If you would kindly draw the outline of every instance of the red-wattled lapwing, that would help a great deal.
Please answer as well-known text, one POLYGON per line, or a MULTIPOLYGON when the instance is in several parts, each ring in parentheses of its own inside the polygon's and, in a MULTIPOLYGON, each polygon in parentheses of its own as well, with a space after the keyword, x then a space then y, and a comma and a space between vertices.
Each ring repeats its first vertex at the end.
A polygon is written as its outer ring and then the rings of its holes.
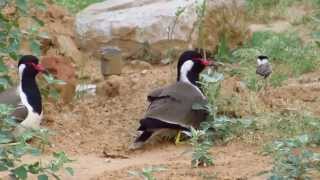
POLYGON ((14 134, 17 135, 21 134, 24 130, 32 128, 35 129, 40 127, 40 123, 42 118, 42 101, 40 92, 35 79, 36 75, 40 72, 44 72, 45 70, 41 64, 40 65, 37 57, 30 55, 26 55, 21 57, 18 64, 19 85, 11 88, 5 91, 0 94, 0 103, 3 104, 11 105, 15 107, 14 111, 12 114, 16 120, 20 125, 15 129, 14 134))
POLYGON ((257 64, 256 73, 261 76, 265 79, 272 73, 272 67, 270 63, 269 62, 269 58, 267 56, 261 55, 257 57, 257 64))
POLYGON ((186 132, 186 134, 190 134, 190 128, 193 127, 197 128, 200 124, 207 117, 207 112, 203 110, 194 110, 192 107, 193 104, 206 102, 206 98, 200 89, 199 78, 199 74, 208 66, 213 65, 213 62, 203 59, 202 55, 195 51, 186 51, 180 56, 177 67, 177 82, 171 85, 157 89, 149 94, 147 98, 150 104, 145 114, 144 118, 140 120, 140 126, 138 130, 141 134, 136 138, 134 142, 130 147, 130 149, 136 149, 142 147, 145 143, 155 132, 159 132, 159 130, 166 129, 176 130, 186 132))
POLYGON ((270 63, 269 64, 269 59, 268 57, 264 55, 261 55, 257 57, 257 61, 256 74, 261 75, 259 76, 263 77, 264 81, 264 92, 265 90, 264 94, 266 92, 268 84, 268 80, 267 78, 271 75, 272 71, 272 67, 270 63))

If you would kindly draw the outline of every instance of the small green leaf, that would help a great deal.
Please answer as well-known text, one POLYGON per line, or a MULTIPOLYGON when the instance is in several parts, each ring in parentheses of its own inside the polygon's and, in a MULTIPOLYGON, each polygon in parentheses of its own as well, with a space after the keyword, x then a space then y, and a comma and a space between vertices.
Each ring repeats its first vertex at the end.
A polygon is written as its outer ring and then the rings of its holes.
POLYGON ((6 132, 0 132, 0 144, 3 144, 8 143, 14 140, 13 139, 13 138, 10 133, 6 132))
POLYGON ((50 89, 49 93, 49 97, 53 98, 55 100, 59 100, 60 95, 58 90, 56 89, 50 89))
POLYGON ((38 162, 35 163, 28 166, 28 168, 29 172, 33 174, 39 174, 40 170, 41 170, 40 163, 38 162))
POLYGON ((215 72, 215 73, 211 75, 207 74, 201 74, 201 76, 205 82, 212 83, 219 82, 217 81, 222 81, 224 78, 223 74, 215 72))
POLYGON ((36 156, 40 156, 41 154, 41 150, 37 148, 31 148, 30 151, 31 155, 36 156))
POLYGON ((7 171, 8 169, 8 167, 3 164, 0 164, 0 172, 3 171, 7 171))
POLYGON ((16 0, 16 5, 21 13, 24 15, 26 15, 28 10, 28 7, 27 0, 16 0))
POLYGON ((27 179, 27 171, 26 167, 22 165, 23 166, 20 166, 12 170, 13 175, 17 178, 20 179, 27 179))
POLYGON ((74 174, 74 169, 70 167, 66 167, 65 169, 72 177, 74 174))
POLYGON ((0 73, 4 73, 8 72, 8 68, 7 67, 4 63, 2 58, 0 56, 0 73))
POLYGON ((32 16, 32 18, 38 25, 43 26, 44 26, 44 22, 35 16, 32 16))
POLYGON ((10 84, 8 77, 2 76, 4 77, 0 77, 0 90, 3 90, 9 88, 10 84))
POLYGON ((38 180, 48 180, 49 179, 47 175, 43 174, 42 174, 38 176, 38 180))
POLYGON ((31 47, 32 53, 36 56, 40 56, 41 54, 41 52, 40 43, 35 40, 30 40, 29 43, 30 49, 31 47))

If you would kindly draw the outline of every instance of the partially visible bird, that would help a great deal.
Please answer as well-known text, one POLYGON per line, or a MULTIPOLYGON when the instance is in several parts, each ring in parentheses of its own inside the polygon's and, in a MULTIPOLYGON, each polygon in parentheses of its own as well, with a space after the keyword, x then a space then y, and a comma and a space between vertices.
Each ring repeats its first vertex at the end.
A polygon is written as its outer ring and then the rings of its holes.
POLYGON ((30 55, 26 55, 21 57, 18 64, 19 83, 18 86, 13 87, 1 93, 0 94, 0 103, 3 104, 12 105, 15 109, 12 115, 20 125, 15 129, 14 134, 19 135, 27 129, 33 128, 34 129, 39 128, 42 117, 43 112, 41 95, 35 79, 36 75, 40 72, 44 72, 45 70, 43 66, 39 62, 38 58, 34 56, 30 55))
POLYGON ((177 82, 165 87, 157 89, 150 93, 147 98, 150 104, 145 114, 144 118, 140 120, 140 126, 137 130, 141 133, 135 140, 130 149, 136 149, 142 147, 152 135, 161 130, 166 129, 189 132, 190 134, 191 127, 197 128, 201 122, 205 120, 208 114, 206 111, 193 109, 192 106, 197 103, 202 104, 207 102, 206 98, 201 90, 199 79, 199 74, 208 66, 214 65, 213 61, 209 61, 203 58, 201 54, 195 51, 185 51, 180 57, 177 66, 177 82))
POLYGON ((261 55, 257 57, 257 61, 256 74, 257 74, 261 76, 265 79, 272 73, 272 67, 270 63, 269 62, 269 58, 267 56, 261 55))

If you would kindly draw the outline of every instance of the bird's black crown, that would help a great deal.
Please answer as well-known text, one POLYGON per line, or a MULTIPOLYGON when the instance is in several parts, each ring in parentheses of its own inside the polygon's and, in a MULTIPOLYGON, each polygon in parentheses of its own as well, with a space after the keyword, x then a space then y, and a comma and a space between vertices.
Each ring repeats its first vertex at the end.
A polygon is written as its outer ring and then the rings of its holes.
POLYGON ((25 55, 21 57, 19 61, 18 66, 22 65, 20 64, 25 64, 32 63, 36 65, 39 64, 39 59, 36 57, 32 55, 25 55))

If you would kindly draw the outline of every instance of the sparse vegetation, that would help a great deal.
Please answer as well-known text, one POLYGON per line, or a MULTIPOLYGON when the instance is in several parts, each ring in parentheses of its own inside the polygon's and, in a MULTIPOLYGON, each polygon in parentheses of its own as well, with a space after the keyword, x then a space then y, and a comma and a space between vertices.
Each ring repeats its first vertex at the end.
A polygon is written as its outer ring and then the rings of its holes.
MULTIPOLYGON (((59 152, 53 153, 53 160, 48 163, 41 162, 41 160, 31 163, 22 162, 21 160, 23 156, 27 155, 31 155, 36 157, 42 154, 45 147, 51 144, 48 139, 49 135, 49 131, 47 129, 31 130, 27 131, 16 137, 13 136, 12 132, 19 124, 16 123, 10 114, 13 109, 6 105, 0 104, 0 117, 1 121, 0 128, 0 171, 8 171, 11 175, 17 179, 24 180, 28 178, 30 174, 38 175, 38 179, 43 180, 47 179, 51 176, 59 180, 59 176, 56 173, 63 168, 66 163, 73 162, 65 154, 64 152, 59 152), (28 143, 32 139, 39 145, 32 145, 28 143)), ((73 169, 69 167, 64 169, 73 176, 73 169)))
POLYGON ((198 167, 205 166, 203 167, 214 165, 214 161, 212 156, 210 155, 209 151, 212 146, 212 140, 210 139, 209 138, 207 133, 203 130, 197 130, 192 128, 191 132, 192 136, 190 140, 190 144, 191 144, 193 148, 192 151, 192 157, 191 166, 194 167, 198 167))
POLYGON ((255 32, 252 37, 250 41, 246 43, 244 47, 238 49, 232 53, 232 58, 235 60, 233 61, 241 64, 241 68, 237 70, 239 75, 247 82, 247 86, 251 89, 255 90, 259 90, 261 88, 256 88, 258 81, 257 76, 255 76, 255 58, 259 55, 264 54, 270 57, 271 62, 273 65, 273 73, 270 79, 271 85, 276 86, 280 86, 282 82, 290 77, 295 77, 300 75, 306 73, 314 71, 319 63, 319 59, 320 55, 316 46, 315 43, 310 43, 304 46, 299 36, 295 33, 277 33, 265 31, 266 32, 255 32))
POLYGON ((101 2, 104 0, 52 0, 56 3, 66 7, 73 13, 76 13, 85 8, 91 4, 99 2, 101 2))
POLYGON ((161 166, 155 167, 157 166, 152 166, 150 167, 143 168, 141 171, 131 171, 130 170, 129 175, 143 178, 145 180, 156 180, 155 175, 154 177, 154 173, 164 171, 167 169, 161 166))
POLYGON ((248 21, 245 13, 245 9, 240 6, 237 1, 233 1, 232 3, 228 4, 223 4, 219 6, 210 8, 207 11, 203 25, 203 28, 206 46, 212 50, 216 51, 215 55, 218 60, 230 62, 229 54, 231 50, 243 44, 248 38, 249 32, 248 25, 248 21))
MULTIPOLYGON (((39 180, 44 180, 49 178, 50 176, 59 179, 57 172, 67 163, 72 161, 62 152, 53 153, 53 160, 47 163, 45 162, 41 162, 40 158, 32 163, 22 162, 22 157, 27 155, 38 156, 42 154, 46 146, 51 145, 48 138, 51 134, 49 130, 45 129, 33 130, 29 130, 25 132, 17 137, 13 135, 14 129, 19 126, 10 115, 14 108, 0 103, 0 171, 6 171, 10 173, 12 177, 23 180, 28 178, 30 174, 37 175, 39 180), (31 139, 34 142, 32 146, 29 142, 31 139)), ((13 60, 18 60, 20 56, 19 52, 22 41, 26 40, 33 54, 37 56, 41 56, 40 38, 46 34, 42 33, 39 33, 39 29, 43 24, 43 22, 32 14, 33 11, 43 11, 47 8, 42 1, 34 0, 31 1, 23 0, 17 1, 2 1, 0 4, 1 9, 0 14, 0 83, 1 91, 7 89, 12 83, 9 74, 9 69, 4 61, 13 60), (32 19, 33 24, 26 29, 22 29, 18 23, 21 18, 25 18, 27 17, 32 19)), ((53 78, 47 79, 50 85, 56 83, 56 82, 53 78)), ((64 169, 71 174, 73 174, 73 169, 68 167, 64 169)))
POLYGON ((294 138, 282 140, 274 141, 269 147, 269 152, 271 152, 274 158, 274 165, 271 171, 271 176, 268 178, 272 180, 275 179, 311 179, 310 173, 314 171, 318 171, 320 163, 320 154, 312 151, 308 146, 312 143, 313 138, 306 134, 304 134, 294 138))

